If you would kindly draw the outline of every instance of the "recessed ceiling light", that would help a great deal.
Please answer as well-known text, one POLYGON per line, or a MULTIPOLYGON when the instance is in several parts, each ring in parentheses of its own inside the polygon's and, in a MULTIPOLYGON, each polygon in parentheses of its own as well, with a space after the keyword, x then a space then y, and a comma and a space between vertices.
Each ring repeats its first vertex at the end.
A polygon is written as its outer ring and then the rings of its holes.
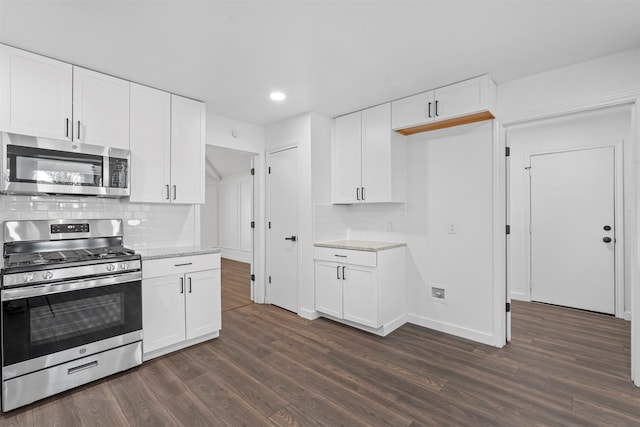
POLYGON ((280 92, 273 92, 270 94, 270 98, 275 101, 281 101, 285 99, 286 97, 286 95, 284 93, 280 92))

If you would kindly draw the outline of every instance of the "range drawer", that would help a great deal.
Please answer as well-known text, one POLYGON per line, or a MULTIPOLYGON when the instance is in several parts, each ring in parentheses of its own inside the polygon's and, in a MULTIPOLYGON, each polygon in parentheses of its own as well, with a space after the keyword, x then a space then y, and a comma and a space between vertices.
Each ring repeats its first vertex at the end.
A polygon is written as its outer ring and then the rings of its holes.
POLYGON ((179 274, 184 274, 192 272, 201 271, 220 268, 220 253, 202 254, 198 255, 174 257, 145 260, 142 261, 142 267, 143 279, 179 274))
POLYGON ((353 250, 339 249, 320 247, 314 247, 314 259, 319 260, 336 262, 354 265, 358 265, 372 267, 377 267, 377 253, 372 251, 365 251, 353 250))

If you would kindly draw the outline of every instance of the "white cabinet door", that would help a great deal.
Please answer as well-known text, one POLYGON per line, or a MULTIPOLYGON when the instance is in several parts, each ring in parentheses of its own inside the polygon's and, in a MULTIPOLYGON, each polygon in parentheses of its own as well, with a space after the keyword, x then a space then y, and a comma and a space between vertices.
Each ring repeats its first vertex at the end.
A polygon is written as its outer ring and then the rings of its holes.
POLYGON ((333 203, 353 203, 358 201, 362 185, 361 176, 362 165, 361 164, 361 112, 356 112, 335 119, 335 135, 333 139, 332 152, 332 173, 333 203))
POLYGON ((131 82, 130 105, 131 191, 130 202, 159 203, 170 203, 170 164, 171 124, 171 97, 169 93, 137 84, 131 82))
POLYGON ((193 204, 204 203, 204 188, 205 182, 204 166, 205 158, 204 154, 205 142, 205 107, 204 103, 174 95, 171 95, 171 110, 171 186, 171 202, 176 203, 182 203, 193 204))
POLYGON ((213 269, 204 271, 192 273, 185 275, 186 309, 186 339, 192 339, 207 334, 212 333, 221 329, 221 280, 220 269, 213 269))
POLYGON ((487 110, 489 106, 488 99, 488 95, 490 84, 488 75, 485 75, 480 77, 454 84, 441 88, 435 90, 435 97, 437 101, 437 120, 448 119, 487 110))
POLYGON ((362 111, 362 181, 361 200, 365 202, 388 202, 392 200, 391 123, 391 104, 387 103, 362 111))
POLYGON ((323 261, 315 261, 315 306, 317 311, 340 318, 343 316, 343 312, 342 279, 341 279, 343 272, 342 265, 338 263, 323 261))
POLYGON ((392 129, 400 129, 426 123, 435 119, 435 107, 434 90, 426 92, 411 96, 398 100, 392 102, 392 129))
POLYGON ((343 279, 343 318, 360 324, 376 328, 381 326, 378 321, 378 289, 376 269, 372 268, 350 265, 347 266, 343 279))
POLYGON ((142 280, 143 338, 143 352, 147 353, 185 340, 185 308, 184 287, 181 281, 185 279, 182 275, 173 275, 142 280))
POLYGON ((73 67, 73 138, 80 142, 129 150, 129 82, 121 79, 78 67, 73 67))
POLYGON ((0 130, 7 132, 50 138, 63 139, 70 139, 72 112, 72 65, 0 44, 0 130))

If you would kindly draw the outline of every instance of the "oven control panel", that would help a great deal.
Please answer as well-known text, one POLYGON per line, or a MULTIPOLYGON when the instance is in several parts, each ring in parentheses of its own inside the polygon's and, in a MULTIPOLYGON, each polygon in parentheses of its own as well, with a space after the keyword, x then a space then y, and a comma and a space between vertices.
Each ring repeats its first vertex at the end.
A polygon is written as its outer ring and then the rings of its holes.
POLYGON ((88 223, 76 223, 72 224, 51 224, 50 229, 51 234, 66 233, 89 233, 90 229, 88 223))

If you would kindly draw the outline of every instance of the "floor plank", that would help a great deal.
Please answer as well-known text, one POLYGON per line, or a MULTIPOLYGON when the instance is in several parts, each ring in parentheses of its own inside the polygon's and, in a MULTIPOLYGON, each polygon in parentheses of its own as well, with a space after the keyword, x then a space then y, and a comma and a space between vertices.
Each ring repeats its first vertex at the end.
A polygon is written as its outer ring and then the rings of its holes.
POLYGON ((366 426, 507 426, 540 425, 622 426, 640 425, 640 392, 630 381, 630 323, 603 315, 539 304, 514 301, 512 305, 513 341, 501 350, 413 325, 405 325, 383 339, 325 319, 307 320, 276 307, 249 302, 249 265, 223 259, 223 329, 219 338, 150 361, 136 368, 2 415, 0 426, 137 425, 366 426))

